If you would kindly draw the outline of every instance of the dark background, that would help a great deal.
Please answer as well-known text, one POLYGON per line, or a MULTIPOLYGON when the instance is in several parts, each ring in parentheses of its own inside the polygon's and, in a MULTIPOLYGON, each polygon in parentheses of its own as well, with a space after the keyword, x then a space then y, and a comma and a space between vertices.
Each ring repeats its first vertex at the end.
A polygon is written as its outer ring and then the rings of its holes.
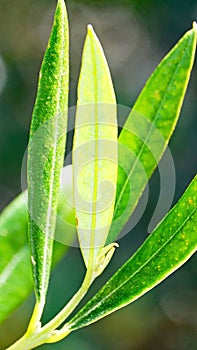
MULTIPOLYGON (((92 23, 102 43, 109 62, 119 104, 131 107, 148 77, 160 60, 191 25, 197 16, 197 4, 195 0, 181 1, 159 0, 87 1, 67 1, 71 32, 71 48, 70 107, 76 104, 76 88, 81 52, 87 24, 92 23)), ((55 4, 55 0, 0 0, 0 169, 0 205, 2 209, 21 189, 21 164, 28 140, 28 131, 36 90, 38 71, 50 31, 55 4)), ((103 350, 107 349, 138 350, 196 350, 197 338, 197 257, 193 256, 184 266, 155 289, 131 305, 87 328, 76 332, 60 343, 41 347, 41 349, 58 349, 103 350)), ((178 199, 196 172, 197 149, 196 126, 197 110, 196 96, 197 90, 197 76, 195 64, 181 116, 170 146, 176 169, 176 190, 174 202, 178 199)), ((83 264, 78 250, 72 248, 53 274, 49 292, 49 300, 44 317, 46 321, 59 310, 78 287, 83 275, 83 264)), ((99 287, 131 254, 147 236, 147 227, 157 202, 159 191, 159 177, 157 171, 150 183, 150 192, 148 206, 142 219, 132 231, 120 241, 120 248, 116 253, 116 258, 102 278, 94 284, 93 291, 99 287)), ((33 305, 33 296, 8 319, 0 329, 0 345, 2 349, 24 331, 33 305)))

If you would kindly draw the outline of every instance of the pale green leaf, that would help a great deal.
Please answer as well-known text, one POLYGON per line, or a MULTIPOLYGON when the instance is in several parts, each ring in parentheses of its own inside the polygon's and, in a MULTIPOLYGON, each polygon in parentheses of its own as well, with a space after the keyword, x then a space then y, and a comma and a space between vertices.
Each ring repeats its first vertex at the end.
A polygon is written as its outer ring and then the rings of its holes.
MULTIPOLYGON (((29 295, 33 288, 31 269, 29 245, 28 242, 28 212, 26 202, 24 198, 28 196, 26 192, 20 195, 6 207, 0 215, 0 323, 4 321, 29 295)), ((74 210, 65 199, 62 193, 60 195, 58 210, 58 217, 56 231, 57 237, 62 237, 63 234, 69 234, 71 240, 74 235, 74 221, 74 210)), ((54 250, 53 264, 55 267, 56 264, 67 250, 67 246, 57 243, 55 243, 54 250)), ((64 193, 68 194, 71 184, 70 182, 64 189, 64 193)))
POLYGON ((106 59, 99 41, 91 26, 88 26, 88 30, 83 52, 81 69, 78 87, 78 96, 75 129, 73 152, 74 184, 74 199, 76 211, 76 220, 80 246, 86 266, 90 263, 90 259, 95 266, 96 260, 99 265, 105 264, 103 260, 106 257, 106 262, 108 259, 105 255, 114 249, 112 244, 106 250, 102 252, 110 226, 113 214, 117 179, 117 130, 116 107, 116 99, 106 59))

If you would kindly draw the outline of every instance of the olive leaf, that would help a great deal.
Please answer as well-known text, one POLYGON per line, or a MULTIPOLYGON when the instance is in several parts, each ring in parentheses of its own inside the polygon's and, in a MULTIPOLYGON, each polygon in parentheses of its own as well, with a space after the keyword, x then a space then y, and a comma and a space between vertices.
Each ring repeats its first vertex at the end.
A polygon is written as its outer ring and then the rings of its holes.
POLYGON ((166 149, 168 143, 176 126, 185 94, 194 61, 196 47, 197 33, 195 22, 193 28, 188 31, 160 63, 145 85, 123 127, 118 140, 119 146, 119 165, 117 189, 116 201, 112 226, 110 230, 107 242, 110 243, 116 239, 136 207, 143 192, 148 182, 166 149))
MULTIPOLYGON (((28 240, 28 212, 26 203, 27 191, 18 196, 4 209, 0 215, 0 306, 0 324, 29 296, 33 289, 30 258, 30 254, 28 240)), ((70 225, 74 220, 70 220, 70 216, 74 216, 74 210, 68 204, 60 193, 58 209, 58 216, 61 220, 57 220, 56 231, 59 238, 62 232, 69 232, 70 236, 74 237, 74 231, 70 225)), ((55 266, 66 252, 68 247, 62 244, 56 242, 54 246, 53 261, 53 266, 55 266)), ((68 188, 63 189, 67 193, 68 188)))
POLYGON ((68 38, 68 25, 67 14, 64 1, 59 0, 54 18, 54 22, 51 34, 42 65, 39 78, 38 91, 32 118, 28 151, 28 200, 29 218, 30 222, 29 227, 29 231, 31 254, 31 259, 33 270, 34 284, 37 301, 40 305, 40 309, 42 310, 45 300, 48 285, 50 270, 56 217, 56 213, 60 181, 60 174, 63 164, 67 125, 68 82, 69 77, 68 54, 69 45, 68 38))
POLYGON ((109 70, 101 45, 92 28, 89 24, 83 51, 81 69, 78 86, 78 96, 74 138, 73 151, 74 193, 74 201, 76 213, 76 220, 80 246, 86 266, 92 264, 92 267, 98 266, 98 273, 102 273, 101 272, 109 261, 114 250, 114 243, 103 249, 112 219, 114 207, 117 177, 117 137, 116 100, 109 70))
POLYGON ((106 284, 79 312, 66 326, 71 331, 86 326, 123 307, 134 301, 154 287, 166 278, 188 260, 197 250, 197 175, 195 177, 181 198, 161 222, 135 254, 124 264, 106 284))

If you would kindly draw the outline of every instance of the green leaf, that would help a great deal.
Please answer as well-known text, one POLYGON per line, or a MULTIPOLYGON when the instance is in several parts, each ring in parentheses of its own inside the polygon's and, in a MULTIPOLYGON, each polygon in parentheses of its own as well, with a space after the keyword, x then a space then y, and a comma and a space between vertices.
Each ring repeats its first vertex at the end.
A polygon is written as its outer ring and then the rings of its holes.
MULTIPOLYGON (((32 279, 28 238, 28 213, 26 204, 24 198, 27 194, 22 193, 4 209, 0 216, 0 306, 0 324, 26 299, 29 295, 33 288, 32 279)), ((59 237, 62 231, 66 232, 70 231, 70 235, 74 235, 73 230, 71 233, 71 226, 67 225, 70 221, 70 215, 74 216, 73 209, 64 201, 61 194, 60 199, 58 213, 62 220, 57 222, 56 232, 59 237)), ((56 243, 54 249, 53 266, 55 266, 68 248, 64 245, 56 243)), ((68 187, 64 187, 64 192, 67 193, 70 186, 68 183, 68 187)))
POLYGON ((175 128, 180 112, 194 60, 196 45, 196 26, 194 23, 194 28, 186 33, 171 51, 167 55, 162 61, 149 79, 137 100, 127 120, 119 137, 119 166, 117 190, 116 202, 113 221, 108 238, 108 243, 114 241, 126 223, 136 207, 141 196, 150 178, 158 164, 165 150, 175 128))
POLYGON ((86 326, 134 301, 154 287, 182 265, 197 251, 197 175, 191 183, 179 201, 168 214, 138 250, 117 272, 95 296, 92 300, 90 300, 74 318, 69 322, 68 327, 72 330, 86 326))
POLYGON ((27 297, 32 289, 32 284, 31 269, 29 255, 29 250, 27 238, 28 224, 28 220, 27 209, 24 203, 22 194, 9 204, 0 216, 0 302, 1 306, 0 311, 0 323, 27 297))
POLYGON ((53 243, 60 178, 60 174, 63 164, 67 124, 68 84, 69 77, 68 54, 68 25, 67 14, 64 1, 59 0, 56 11, 52 31, 43 61, 39 78, 38 91, 33 114, 30 133, 30 140, 28 150, 28 201, 29 217, 30 221, 29 230, 31 254, 35 291, 37 300, 42 308, 44 304, 49 280, 53 243))
POLYGON ((91 265, 95 266, 97 264, 103 269, 109 261, 108 260, 114 250, 113 244, 103 250, 104 245, 108 234, 113 215, 116 189, 117 175, 117 138, 116 99, 107 62, 100 43, 94 32, 92 27, 88 25, 88 30, 83 52, 81 69, 78 87, 78 97, 73 152, 74 184, 74 200, 76 211, 76 217, 78 234, 82 253, 86 266, 91 265))

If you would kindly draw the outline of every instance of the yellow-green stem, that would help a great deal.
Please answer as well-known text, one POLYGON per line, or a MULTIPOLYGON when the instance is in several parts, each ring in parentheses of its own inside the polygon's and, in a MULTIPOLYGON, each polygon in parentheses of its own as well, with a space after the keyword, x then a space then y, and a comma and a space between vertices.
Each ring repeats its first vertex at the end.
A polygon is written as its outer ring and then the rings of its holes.
POLYGON ((43 311, 45 302, 41 303, 37 301, 36 302, 32 315, 32 316, 30 320, 29 325, 27 330, 27 334, 29 333, 33 333, 34 330, 37 329, 41 328, 41 324, 40 320, 42 316, 43 311))
POLYGON ((57 342, 65 337, 70 334, 71 331, 64 332, 64 334, 61 333, 61 331, 56 330, 67 318, 77 306, 80 302, 87 292, 92 283, 96 276, 90 265, 90 268, 87 269, 86 275, 82 284, 80 288, 77 292, 71 299, 68 303, 54 318, 41 328, 37 327, 34 323, 35 319, 38 326, 37 310, 38 312, 38 305, 36 305, 27 331, 24 336, 20 339, 6 350, 29 350, 34 348, 45 343, 57 342))

